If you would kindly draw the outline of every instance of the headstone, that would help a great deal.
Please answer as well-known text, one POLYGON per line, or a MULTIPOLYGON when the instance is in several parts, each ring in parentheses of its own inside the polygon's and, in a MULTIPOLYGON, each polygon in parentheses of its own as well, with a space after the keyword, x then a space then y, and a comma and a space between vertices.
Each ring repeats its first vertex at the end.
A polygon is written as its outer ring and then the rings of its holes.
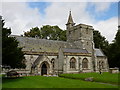
POLYGON ((84 81, 91 81, 92 82, 93 81, 93 77, 89 77, 84 79, 86 80, 84 81))

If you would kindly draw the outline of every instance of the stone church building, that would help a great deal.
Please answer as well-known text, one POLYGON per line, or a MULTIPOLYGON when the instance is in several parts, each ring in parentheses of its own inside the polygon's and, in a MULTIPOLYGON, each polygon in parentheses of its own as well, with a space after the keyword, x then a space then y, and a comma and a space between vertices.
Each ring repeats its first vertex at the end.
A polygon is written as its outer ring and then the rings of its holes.
POLYGON ((18 36, 15 36, 19 42, 19 46, 24 48, 21 50, 25 53, 26 65, 26 70, 30 71, 29 72, 29 73, 42 75, 47 74, 47 75, 51 74, 51 75, 63 73, 72 73, 91 72, 99 72, 99 70, 103 71, 104 72, 108 72, 109 68, 107 57, 105 56, 101 50, 101 49, 94 48, 93 36, 93 32, 94 28, 93 27, 89 25, 81 24, 75 25, 75 24, 72 18, 71 11, 70 12, 66 26, 67 31, 66 35, 67 37, 67 41, 48 40, 44 39, 34 38, 18 36))

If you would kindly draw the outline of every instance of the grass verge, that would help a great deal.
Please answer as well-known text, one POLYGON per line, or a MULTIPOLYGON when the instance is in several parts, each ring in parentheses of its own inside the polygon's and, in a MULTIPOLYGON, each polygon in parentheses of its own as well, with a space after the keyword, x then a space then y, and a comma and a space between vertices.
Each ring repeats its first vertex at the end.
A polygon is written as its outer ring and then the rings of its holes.
POLYGON ((26 77, 11 79, 3 79, 3 88, 119 88, 116 86, 101 84, 93 82, 88 82, 80 80, 70 79, 58 77, 51 77, 35 76, 30 76, 26 77))
POLYGON ((120 83, 118 79, 119 74, 113 74, 106 72, 105 72, 101 74, 97 73, 87 73, 73 74, 62 74, 58 76, 66 78, 78 79, 85 80, 85 78, 92 77, 94 78, 92 79, 96 82, 100 82, 114 84, 118 85, 118 83, 120 83))

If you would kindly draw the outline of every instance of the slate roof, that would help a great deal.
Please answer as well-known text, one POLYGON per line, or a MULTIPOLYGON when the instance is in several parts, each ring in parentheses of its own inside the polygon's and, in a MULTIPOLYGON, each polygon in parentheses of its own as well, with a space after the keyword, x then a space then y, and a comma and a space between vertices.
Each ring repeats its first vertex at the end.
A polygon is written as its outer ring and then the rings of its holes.
POLYGON ((15 37, 17 40, 18 42, 19 40, 19 47, 20 47, 24 48, 22 49, 23 51, 32 52, 46 52, 50 53, 48 52, 52 53, 50 52, 54 53, 58 53, 59 49, 59 48, 63 48, 63 52, 68 53, 79 53, 83 54, 81 53, 86 54, 89 52, 85 49, 78 49, 77 47, 74 43, 70 43, 63 41, 52 40, 42 39, 27 37, 17 36, 15 35, 11 35, 11 37, 15 37))
POLYGON ((89 52, 85 49, 73 49, 75 48, 71 49, 69 48, 65 48, 64 47, 63 52, 68 53, 85 53, 83 54, 87 53, 86 54, 89 52))
POLYGON ((43 39, 34 38, 28 37, 17 36, 13 35, 15 36, 12 35, 11 37, 16 37, 16 38, 19 42, 19 47, 23 47, 23 49, 21 50, 26 51, 31 51, 32 50, 34 52, 50 52, 57 53, 60 47, 63 48, 76 48, 76 46, 71 43, 68 43, 64 41, 51 40, 43 39))
POLYGON ((99 49, 95 48, 94 51, 95 49, 95 56, 105 56, 103 52, 99 49))

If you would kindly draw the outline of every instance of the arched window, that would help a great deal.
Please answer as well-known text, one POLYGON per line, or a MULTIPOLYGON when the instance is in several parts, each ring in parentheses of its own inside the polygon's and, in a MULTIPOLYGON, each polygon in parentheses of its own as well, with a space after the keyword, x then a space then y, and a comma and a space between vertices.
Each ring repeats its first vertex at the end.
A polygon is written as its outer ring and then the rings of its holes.
POLYGON ((82 68, 88 68, 88 62, 87 58, 84 58, 82 62, 82 68))
POLYGON ((53 70, 54 68, 54 64, 55 60, 54 57, 51 61, 52 65, 53 70))
POLYGON ((102 68, 103 70, 104 68, 104 62, 103 61, 101 62, 102 68))
POLYGON ((76 61, 74 57, 73 56, 70 60, 70 68, 75 68, 75 65, 76 61))
POLYGON ((103 61, 99 61, 99 68, 104 69, 104 62, 103 61))

